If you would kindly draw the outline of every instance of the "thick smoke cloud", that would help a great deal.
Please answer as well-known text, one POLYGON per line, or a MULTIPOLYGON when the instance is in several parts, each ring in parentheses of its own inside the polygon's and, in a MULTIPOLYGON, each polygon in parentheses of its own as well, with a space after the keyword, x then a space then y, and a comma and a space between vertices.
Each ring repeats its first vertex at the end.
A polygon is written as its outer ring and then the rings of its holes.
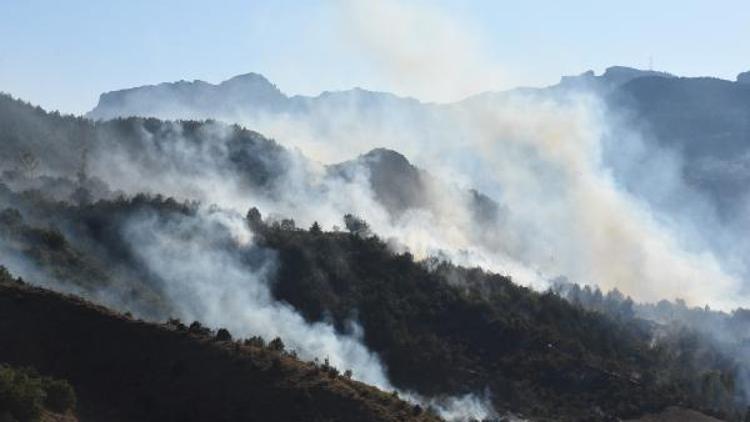
MULTIPOLYGON (((478 189, 501 201, 509 210, 508 219, 479 240, 461 221, 466 209, 465 201, 433 197, 434 209, 446 210, 452 220, 435 222, 444 236, 432 242, 433 231, 425 236, 418 223, 407 218, 381 225, 369 211, 362 214, 383 234, 400 233, 401 242, 418 251, 448 249, 458 262, 479 264, 512 274, 518 282, 544 287, 546 279, 562 274, 574 280, 619 289, 641 301, 680 297, 692 304, 727 308, 744 304, 742 277, 749 272, 740 254, 732 250, 748 250, 735 234, 743 227, 718 221, 713 205, 683 182, 679 152, 658 147, 639 128, 629 127, 597 95, 582 88, 579 92, 565 92, 544 96, 526 92, 477 96, 455 104, 441 106, 404 101, 361 107, 370 94, 358 91, 341 95, 359 98, 348 103, 322 103, 307 114, 267 113, 250 116, 241 110, 227 117, 274 137, 323 162, 337 161, 376 147, 394 148, 442 179, 478 189)), ((428 35, 409 24, 413 16, 427 16, 434 33, 472 34, 469 27, 424 4, 388 4, 376 10, 361 1, 342 8, 343 29, 350 22, 368 21, 346 32, 357 46, 371 53, 380 72, 401 77, 397 84, 422 79, 437 90, 445 86, 460 87, 472 74, 486 70, 495 71, 501 66, 475 59, 483 49, 474 37, 464 36, 437 43, 423 42, 428 35), (409 52, 412 45, 441 45, 441 53, 432 55, 429 47, 420 55, 409 52), (404 31, 397 44, 383 34, 383 27, 404 31), (443 69, 439 83, 433 81, 433 69, 443 69), (428 66, 411 66, 410 58, 416 57, 428 66), (445 63, 454 59, 472 69, 445 63)))
MULTIPOLYGON (((495 180, 503 198, 510 208, 510 226, 521 240, 510 253, 538 266, 547 274, 560 273, 578 280, 597 283, 607 288, 616 287, 641 300, 657 300, 678 294, 691 303, 706 302, 725 307, 739 305, 727 300, 727 295, 737 292, 740 282, 726 273, 717 258, 706 249, 692 249, 680 243, 679 227, 672 226, 676 221, 659 221, 662 216, 652 212, 648 204, 620 187, 608 168, 602 151, 605 136, 611 128, 604 104, 591 97, 573 97, 570 102, 541 102, 524 98, 514 98, 501 106, 475 110, 466 115, 467 127, 478 128, 471 138, 475 141, 473 147, 481 151, 489 167, 502 170, 485 173, 495 180)), ((656 183, 671 176, 666 168, 652 174, 656 183)))
MULTIPOLYGON (((198 320, 217 327, 226 327, 233 333, 245 337, 260 335, 265 338, 281 337, 289 348, 298 352, 301 358, 308 360, 328 359, 332 365, 342 369, 352 369, 354 378, 388 391, 396 389, 389 382, 383 365, 377 356, 370 352, 362 343, 362 328, 354 321, 350 322, 349 334, 338 334, 332 325, 323 322, 309 323, 289 305, 275 301, 269 289, 276 260, 273 252, 253 245, 253 234, 249 231, 243 218, 239 215, 214 209, 201 211, 198 215, 164 221, 153 215, 139 216, 126 224, 125 233, 132 245, 143 245, 135 249, 143 266, 153 272, 161 281, 164 294, 176 307, 177 316, 186 320, 198 320)), ((487 399, 471 396, 430 399, 408 392, 401 392, 406 399, 432 406, 447 420, 484 419, 495 415, 487 399)))
MULTIPOLYGON (((319 151, 316 143, 323 142, 342 151, 365 151, 376 146, 397 149, 449 185, 477 189, 501 202, 507 210, 506 219, 491 227, 475 228, 468 199, 459 189, 435 189, 427 192, 428 211, 415 209, 393 219, 374 198, 366 169, 346 182, 326 178, 324 167, 299 155, 287 168, 273 200, 260 202, 268 212, 294 216, 305 225, 316 220, 329 227, 340 222, 340 215, 350 212, 363 216, 383 237, 393 237, 421 258, 441 251, 462 264, 476 264, 513 275, 518 282, 545 288, 545 280, 559 275, 609 288, 616 287, 639 300, 682 297, 690 303, 726 307, 743 304, 729 301, 743 288, 737 277, 745 270, 738 257, 720 253, 735 237, 714 217, 712 205, 682 182, 679 157, 672 151, 658 149, 638 132, 623 125, 594 94, 568 93, 550 98, 516 93, 477 98, 450 106, 426 106, 409 121, 397 116, 400 109, 378 109, 374 117, 366 111, 348 109, 350 118, 337 107, 316 109, 310 116, 270 115, 240 121, 299 148, 303 154, 319 151), (714 231, 696 227, 698 222, 712 222, 714 231), (628 149, 611 151, 612 143, 626 144, 628 149), (644 178, 642 163, 648 165, 648 178, 644 178)), ((248 196, 229 192, 228 178, 218 174, 216 184, 205 174, 188 187, 206 186, 204 199, 241 209, 235 198, 248 196)), ((174 179, 184 181, 184 175, 177 174, 174 179)))
POLYGON ((380 361, 361 344, 355 321, 351 336, 338 336, 331 325, 320 323, 309 324, 291 306, 274 301, 269 287, 276 262, 272 251, 253 246, 253 234, 247 229, 243 217, 214 210, 165 222, 154 216, 144 216, 132 219, 125 227, 125 235, 133 245, 143 245, 135 249, 142 264, 156 274, 163 284, 163 290, 170 302, 175 304, 177 316, 189 321, 196 320, 218 327, 225 327, 237 335, 244 337, 259 335, 268 339, 279 337, 285 340, 290 348, 299 352, 302 358, 309 360, 329 357, 332 364, 340 368, 354 369, 357 379, 382 388, 391 387, 386 378, 380 361))
MULTIPOLYGON (((152 177, 164 178, 164 192, 213 202, 241 211, 251 198, 266 212, 292 216, 305 226, 317 220, 328 227, 339 223, 340 215, 350 212, 364 217, 377 233, 412 251, 418 258, 438 253, 462 264, 478 265, 512 275, 517 282, 545 289, 547 280, 562 274, 572 280, 618 289, 640 301, 680 297, 692 304, 726 308, 743 305, 746 291, 740 279, 749 274, 744 254, 750 248, 737 234, 747 228, 746 220, 721 221, 713 204, 684 182, 680 152, 658 147, 641 128, 629 126, 626 119, 608 108, 595 91, 582 84, 575 89, 540 92, 529 90, 474 96, 458 103, 435 105, 361 90, 323 94, 316 98, 289 97, 289 108, 222 107, 220 112, 192 109, 186 117, 213 117, 243 124, 299 150, 283 162, 283 174, 270 197, 247 188, 219 161, 195 168, 199 177, 190 177, 189 163, 205 161, 211 151, 192 151, 175 137, 174 150, 161 151, 177 156, 190 153, 185 166, 156 167, 143 182, 127 174, 144 173, 142 162, 109 179, 113 182, 132 181, 130 191, 147 188, 152 177), (436 189, 426 192, 428 207, 413 209, 394 218, 374 197, 366 169, 346 182, 328 179, 323 165, 347 159, 376 147, 394 148, 444 182, 460 189, 436 189), (507 212, 494 224, 477 227, 470 210, 470 200, 458 191, 472 187, 499 201, 507 212)), ((431 86, 461 86, 476 71, 494 73, 498 65, 481 61, 483 48, 474 36, 454 37, 441 43, 425 43, 423 38, 436 34, 473 33, 459 21, 423 3, 402 4, 389 1, 375 12, 362 1, 341 7, 341 30, 351 42, 377 59, 377 71, 402 77, 403 83, 422 78, 431 86), (441 45, 441 55, 426 49, 419 61, 431 65, 408 67, 409 45, 441 45), (414 16, 428 16, 427 31, 409 31, 414 16), (387 27, 403 32, 399 43, 390 42, 381 29, 387 27), (472 69, 452 67, 439 61, 454 59, 472 69), (367 16, 368 25, 347 26, 367 16), (434 68, 448 69, 438 76, 431 73, 434 68)), ((166 108, 145 111, 160 116, 175 116, 184 111, 166 108)), ((102 160, 105 173, 124 162, 116 158, 102 160)), ((206 148, 221 148, 220 136, 206 148)))

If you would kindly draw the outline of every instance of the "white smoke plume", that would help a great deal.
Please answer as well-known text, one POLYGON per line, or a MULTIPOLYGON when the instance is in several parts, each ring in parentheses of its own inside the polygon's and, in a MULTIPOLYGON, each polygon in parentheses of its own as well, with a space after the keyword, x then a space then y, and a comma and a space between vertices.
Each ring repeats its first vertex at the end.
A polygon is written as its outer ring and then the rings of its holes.
MULTIPOLYGON (((267 339, 280 337, 305 360, 328 359, 333 366, 342 369, 352 369, 354 378, 387 391, 396 390, 388 379, 382 361, 362 344, 362 328, 354 321, 350 321, 350 335, 338 334, 332 325, 322 322, 309 323, 290 305, 278 302, 273 298, 269 286, 276 261, 273 252, 253 246, 253 233, 247 228, 245 220, 238 214, 214 210, 201 210, 197 215, 162 221, 153 215, 137 216, 126 225, 125 233, 137 253, 144 267, 152 271, 163 283, 163 291, 167 299, 176 306, 177 317, 187 320, 197 320, 216 327, 227 327, 233 334, 245 337, 260 335, 267 339), (256 255, 258 266, 253 272, 240 261, 250 255, 256 255), (224 236, 228 236, 232 243, 226 246, 224 236)), ((495 415, 488 399, 469 395, 455 398, 430 399, 408 392, 402 392, 404 399, 431 406, 448 420, 485 419, 495 415)))
MULTIPOLYGON (((179 159, 177 168, 159 167, 147 178, 128 177, 130 173, 150 174, 143 165, 114 157, 101 160, 103 178, 132 192, 148 190, 154 177, 160 178, 160 192, 222 205, 241 212, 251 201, 268 213, 292 216, 306 226, 316 220, 328 227, 339 223, 344 213, 354 213, 366 219, 380 236, 396 239, 421 258, 442 251, 459 263, 475 265, 510 274, 520 283, 545 288, 545 280, 559 275, 608 288, 615 287, 641 301, 680 297, 693 304, 726 308, 741 305, 739 277, 706 238, 713 234, 695 230, 671 214, 655 212, 645 194, 631 192, 613 174, 605 143, 627 141, 633 146, 645 143, 636 132, 617 125, 604 104, 594 96, 573 94, 553 99, 518 94, 484 98, 430 110, 422 120, 409 123, 386 116, 374 122, 366 119, 346 121, 335 110, 296 120, 287 114, 244 123, 266 130, 283 142, 295 145, 295 132, 345 148, 390 147, 401 151, 449 185, 475 187, 500 201, 507 210, 507 217, 500 226, 477 228, 472 220, 467 197, 458 189, 428 190, 429 210, 411 210, 393 219, 374 198, 365 168, 349 181, 326 178, 323 166, 294 153, 272 199, 238 186, 236 176, 207 159, 212 153, 184 143, 176 135, 168 153, 179 159), (125 166, 119 174, 111 171, 125 166)), ((690 193, 689 189, 678 184, 679 170, 676 165, 655 167, 646 186, 663 185, 690 193)), ((649 149, 652 163, 669 163, 670 153, 649 149)), ((686 204, 696 212, 708 206, 696 199, 686 204)), ((223 148, 220 134, 206 148, 223 148)), ((304 155, 310 145, 296 144, 304 155)))
MULTIPOLYGON (((557 91, 554 95, 537 95, 529 91, 474 96, 458 103, 436 105, 359 90, 295 100, 303 108, 280 112, 222 107, 216 116, 205 110, 147 110, 161 116, 212 117, 241 123, 300 151, 285 166, 284 180, 271 198, 244 189, 237 177, 210 160, 222 146, 221 124, 199 147, 181 142, 178 136, 152 153, 184 157, 164 168, 121 160, 118 154, 100 160, 101 178, 130 192, 147 189, 159 177, 159 191, 186 198, 196 198, 240 211, 252 201, 267 213, 292 216, 305 226, 316 220, 328 227, 339 223, 341 214, 352 212, 366 219, 380 236, 394 238, 420 258, 439 252, 462 264, 477 265, 512 275, 517 282, 545 289, 547 279, 562 275, 579 282, 619 289, 637 300, 684 299, 690 304, 727 308, 742 305, 746 298, 741 279, 750 272, 741 251, 750 250, 736 234, 748 224, 725 226, 716 219, 711 206, 682 182, 678 153, 657 148, 636 129, 625 126, 595 94, 557 91), (366 174, 346 182, 328 180, 322 165, 346 159, 376 147, 395 149, 448 184, 476 189, 499 201, 508 212, 500 225, 476 228, 465 195, 437 190, 428 192, 429 210, 411 210, 393 219, 374 198, 366 174)), ((395 86, 411 86, 455 96, 498 85, 492 78, 504 73, 472 25, 426 2, 354 2, 339 3, 337 31, 361 53, 372 57, 374 72, 391 77, 395 86)))
MULTIPOLYGON (((694 227, 694 221, 715 221, 711 207, 683 183, 675 152, 657 148, 636 129, 624 126, 594 94, 583 92, 544 97, 518 92, 510 94, 483 95, 458 103, 441 106, 404 101, 391 107, 378 105, 363 109, 360 104, 323 104, 307 114, 264 114, 249 116, 241 110, 226 119, 238 121, 300 149, 305 154, 324 162, 338 161, 377 147, 394 148, 442 179, 478 189, 501 201, 509 210, 507 222, 480 241, 464 225, 466 202, 450 198, 433 197, 434 209, 442 209, 450 219, 426 220, 419 216, 381 223, 377 212, 360 212, 383 236, 394 236, 418 254, 450 249, 459 263, 478 264, 513 275, 516 281, 544 288, 544 280, 559 275, 608 288, 617 288, 639 300, 673 299, 678 296, 695 305, 709 304, 725 309, 745 304, 741 279, 748 267, 738 255, 731 252, 742 241, 731 233, 737 228, 714 226, 709 230, 694 227), (663 212, 653 203, 676 195, 687 199, 663 212), (671 211, 689 209, 693 223, 686 225, 685 213, 671 211), (614 171, 613 167, 636 169, 640 174, 614 171), (635 183, 635 176, 640 178, 635 192, 625 187, 635 183), (606 150, 613 143, 619 144, 614 153, 606 150), (418 224, 427 220, 428 229, 418 224)), ((481 81, 485 89, 494 83, 482 74, 501 75, 502 65, 486 60, 490 55, 473 28, 432 5, 420 2, 404 3, 389 1, 376 4, 355 1, 342 5, 340 13, 342 36, 373 57, 374 68, 394 79, 394 85, 434 87, 436 92, 448 87, 467 94, 466 81, 481 81)), ((368 97, 366 93, 355 91, 351 96, 368 97)))
POLYGON ((478 28, 461 19, 460 15, 447 11, 423 1, 402 2, 394 0, 374 2, 364 0, 340 1, 335 24, 352 50, 364 52, 375 74, 385 78, 395 92, 429 101, 447 102, 459 100, 470 95, 508 85, 504 69, 492 60, 490 50, 478 28))

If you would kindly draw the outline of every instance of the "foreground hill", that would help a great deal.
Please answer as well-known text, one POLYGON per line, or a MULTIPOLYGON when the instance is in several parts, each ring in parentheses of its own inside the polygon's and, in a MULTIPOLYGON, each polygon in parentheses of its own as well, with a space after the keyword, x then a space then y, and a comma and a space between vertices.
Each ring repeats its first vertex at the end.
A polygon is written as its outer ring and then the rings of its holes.
POLYGON ((16 365, 27 366, 68 379, 78 392, 81 421, 226 421, 307 420, 314 421, 357 420, 366 421, 437 420, 433 416, 376 389, 347 379, 325 368, 302 362, 283 352, 283 346, 263 346, 256 341, 244 342, 234 341, 220 330, 216 336, 196 324, 188 328, 174 321, 171 325, 155 325, 129 318, 77 298, 22 284, 12 279, 4 270, 0 274, 0 360, 16 365))

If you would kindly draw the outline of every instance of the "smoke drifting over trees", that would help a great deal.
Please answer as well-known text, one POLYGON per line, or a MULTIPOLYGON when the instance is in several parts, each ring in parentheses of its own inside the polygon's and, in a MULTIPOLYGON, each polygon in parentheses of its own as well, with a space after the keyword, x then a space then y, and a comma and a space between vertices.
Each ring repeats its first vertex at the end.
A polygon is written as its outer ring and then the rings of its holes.
POLYGON ((747 194, 741 186, 746 176, 747 87, 737 82, 679 79, 667 74, 614 67, 600 76, 590 73, 564 79, 554 87, 475 95, 455 103, 435 104, 360 89, 324 93, 317 97, 287 96, 260 75, 242 75, 215 86, 198 80, 106 93, 88 119, 49 113, 4 95, 0 99, 0 251, 10 272, 54 289, 75 293, 152 321, 176 317, 226 329, 221 338, 261 336, 307 360, 319 359, 357 379, 398 394, 452 419, 496 417, 506 411, 535 416, 598 417, 629 417, 679 403, 729 418, 742 418, 748 402, 745 325, 747 297, 747 194), (703 94, 735 118, 727 126, 681 93, 703 94), (698 117, 729 131, 723 138, 706 123, 699 136, 681 126, 698 117), (721 152, 704 151, 695 145, 712 137, 722 138, 721 152), (678 115, 664 111, 670 101, 688 104, 678 115), (555 281, 559 276, 609 292, 555 281))

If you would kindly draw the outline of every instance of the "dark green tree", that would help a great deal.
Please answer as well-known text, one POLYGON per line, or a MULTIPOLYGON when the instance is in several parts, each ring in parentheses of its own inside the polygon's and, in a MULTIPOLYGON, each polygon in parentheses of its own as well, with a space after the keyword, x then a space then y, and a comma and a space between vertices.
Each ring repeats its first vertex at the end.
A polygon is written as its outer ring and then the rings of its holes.
POLYGON ((351 214, 347 214, 343 217, 346 228, 349 232, 355 235, 362 237, 367 237, 371 235, 371 232, 368 224, 362 219, 358 217, 351 214))
POLYGON ((282 340, 278 337, 276 337, 268 343, 268 348, 272 350, 279 351, 279 352, 284 351, 285 346, 282 340))

